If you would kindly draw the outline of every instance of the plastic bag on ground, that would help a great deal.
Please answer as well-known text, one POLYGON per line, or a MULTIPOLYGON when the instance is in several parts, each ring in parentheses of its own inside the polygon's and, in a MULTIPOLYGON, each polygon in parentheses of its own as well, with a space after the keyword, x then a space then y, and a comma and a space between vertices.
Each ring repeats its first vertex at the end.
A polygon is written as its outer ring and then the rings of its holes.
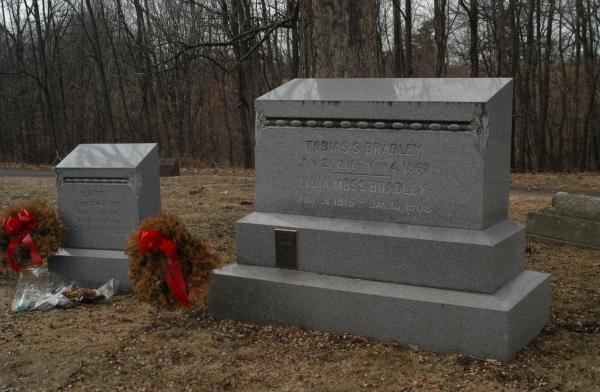
POLYGON ((112 279, 98 289, 94 289, 82 287, 71 288, 60 292, 72 302, 77 303, 95 303, 109 299, 113 296, 115 289, 119 284, 118 280, 112 279))
POLYGON ((111 298, 116 292, 119 286, 119 281, 115 279, 110 279, 107 283, 97 289, 97 291, 101 293, 104 297, 107 300, 111 298))
POLYGON ((15 312, 22 312, 36 310, 47 310, 55 308, 66 307, 72 306, 78 303, 94 303, 109 299, 114 295, 119 284, 117 280, 112 279, 98 289, 76 288, 76 285, 72 282, 50 281, 47 268, 43 267, 41 268, 30 268, 21 270, 11 308, 15 312))

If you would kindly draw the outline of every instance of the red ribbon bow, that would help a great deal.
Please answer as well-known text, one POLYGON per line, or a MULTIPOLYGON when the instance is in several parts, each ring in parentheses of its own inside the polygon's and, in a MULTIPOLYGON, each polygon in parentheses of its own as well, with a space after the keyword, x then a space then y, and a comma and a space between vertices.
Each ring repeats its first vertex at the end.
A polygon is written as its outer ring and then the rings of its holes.
POLYGON ((155 252, 159 251, 163 253, 167 260, 166 282, 171 292, 179 301, 184 307, 188 307, 188 293, 178 253, 177 245, 173 239, 165 236, 155 229, 142 229, 140 232, 140 251, 145 254, 149 250, 155 252))
POLYGON ((10 266, 17 273, 21 272, 14 258, 14 254, 21 243, 25 245, 28 250, 33 263, 39 266, 43 264, 43 260, 38 250, 33 242, 30 232, 37 227, 37 218, 26 209, 21 212, 4 219, 2 225, 5 234, 11 237, 7 249, 7 256, 10 266))

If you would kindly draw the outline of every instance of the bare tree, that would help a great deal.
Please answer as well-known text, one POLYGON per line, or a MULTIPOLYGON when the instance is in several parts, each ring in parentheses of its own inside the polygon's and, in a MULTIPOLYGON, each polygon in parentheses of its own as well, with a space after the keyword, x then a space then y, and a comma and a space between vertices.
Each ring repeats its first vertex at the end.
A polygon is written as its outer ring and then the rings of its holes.
POLYGON ((208 165, 252 165, 254 145, 254 101, 257 96, 291 78, 302 76, 490 76, 513 77, 515 86, 511 165, 516 170, 597 170, 600 166, 600 115, 598 95, 600 72, 600 5, 597 0, 436 0, 432 2, 403 0, 105 0, 0 0, 0 160, 53 163, 80 142, 155 141, 161 144, 161 153, 208 165))

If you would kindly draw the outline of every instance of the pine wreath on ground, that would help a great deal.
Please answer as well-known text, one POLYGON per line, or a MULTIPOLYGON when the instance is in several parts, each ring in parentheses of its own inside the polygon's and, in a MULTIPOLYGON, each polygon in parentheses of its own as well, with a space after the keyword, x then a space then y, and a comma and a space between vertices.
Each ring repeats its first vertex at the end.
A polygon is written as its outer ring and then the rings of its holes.
POLYGON ((47 258, 55 254, 61 247, 66 235, 66 231, 64 225, 58 216, 56 208, 45 201, 34 200, 14 204, 5 208, 0 211, 0 220, 2 224, 0 228, 0 271, 5 271, 12 267, 8 256, 11 256, 18 270, 34 266, 30 249, 35 249, 44 263, 47 258), (13 253, 9 255, 11 239, 17 246, 13 253), (30 235, 34 248, 29 243, 26 234, 30 235))
POLYGON ((177 216, 169 214, 162 214, 154 217, 147 218, 141 222, 139 228, 131 235, 125 252, 129 257, 129 277, 134 294, 142 300, 155 303, 166 308, 173 308, 181 306, 182 302, 173 292, 167 281, 167 274, 170 261, 168 256, 161 250, 157 249, 161 240, 174 243, 175 247, 169 251, 176 253, 187 291, 187 299, 189 306, 194 307, 202 305, 207 295, 211 277, 211 271, 219 265, 220 261, 218 256, 209 245, 200 241, 191 234, 177 216), (143 251, 140 238, 145 232, 157 236, 150 241, 157 245, 153 249, 143 251))

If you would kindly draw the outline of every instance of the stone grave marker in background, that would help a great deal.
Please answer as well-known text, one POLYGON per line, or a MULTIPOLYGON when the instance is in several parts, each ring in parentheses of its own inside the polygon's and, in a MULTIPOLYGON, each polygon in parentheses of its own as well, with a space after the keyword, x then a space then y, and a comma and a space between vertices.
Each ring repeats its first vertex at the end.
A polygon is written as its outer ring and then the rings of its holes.
POLYGON ((528 213, 527 224, 527 236, 558 242, 570 243, 595 248, 600 248, 600 198, 591 196, 559 192, 552 198, 552 206, 533 213, 528 213))
POLYGON ((179 176, 180 174, 180 169, 179 160, 176 158, 161 158, 160 161, 160 177, 179 176))
POLYGON ((63 160, 56 166, 59 215, 67 227, 67 239, 63 250, 49 260, 50 271, 58 274, 68 280, 73 280, 93 287, 105 283, 112 278, 119 279, 121 290, 128 290, 130 286, 128 278, 127 257, 123 251, 131 234, 143 218, 161 213, 158 145, 149 144, 80 144, 63 160))
POLYGON ((549 318, 550 287, 548 274, 524 270, 524 228, 507 215, 512 106, 512 81, 508 79, 295 79, 256 99, 256 211, 236 222, 237 262, 216 271, 208 306, 215 317, 262 323, 280 323, 333 331, 342 331, 405 344, 415 344, 433 352, 458 353, 506 361, 537 335, 549 318))

